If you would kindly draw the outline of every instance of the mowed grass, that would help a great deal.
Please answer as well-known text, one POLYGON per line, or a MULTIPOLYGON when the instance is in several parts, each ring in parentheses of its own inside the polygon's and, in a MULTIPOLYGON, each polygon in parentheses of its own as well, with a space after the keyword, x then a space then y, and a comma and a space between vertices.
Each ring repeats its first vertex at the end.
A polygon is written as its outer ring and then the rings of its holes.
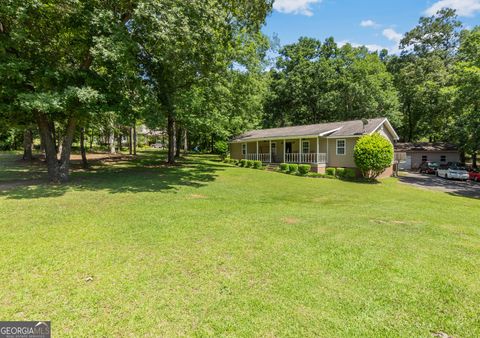
POLYGON ((0 319, 5 320, 52 320, 53 336, 199 336, 214 335, 237 336, 430 336, 441 331, 456 337, 480 336, 480 201, 411 187, 388 178, 380 184, 364 184, 325 179, 311 179, 225 165, 211 157, 193 156, 176 167, 164 167, 160 153, 147 151, 135 161, 116 162, 95 167, 92 171, 75 173, 67 186, 42 185, 9 189, 0 193, 0 319))

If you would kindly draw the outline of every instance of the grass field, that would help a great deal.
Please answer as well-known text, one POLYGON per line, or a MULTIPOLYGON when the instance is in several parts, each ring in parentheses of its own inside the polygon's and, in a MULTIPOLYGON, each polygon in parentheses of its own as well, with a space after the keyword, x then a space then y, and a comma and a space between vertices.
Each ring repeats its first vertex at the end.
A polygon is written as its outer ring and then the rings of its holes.
MULTIPOLYGON (((194 156, 177 167, 164 167, 160 153, 147 151, 135 161, 119 161, 96 166, 91 171, 74 173, 70 184, 63 186, 36 185, 5 188, 0 194, 0 320, 52 320, 53 336, 176 336, 180 335, 277 336, 430 336, 442 331, 454 337, 480 337, 480 201, 410 187, 390 178, 379 184, 350 183, 336 180, 304 178, 222 164, 209 157, 194 156)), ((40 166, 25 167, 4 153, 0 159, 0 183, 15 179, 36 177, 43 171, 40 166)))

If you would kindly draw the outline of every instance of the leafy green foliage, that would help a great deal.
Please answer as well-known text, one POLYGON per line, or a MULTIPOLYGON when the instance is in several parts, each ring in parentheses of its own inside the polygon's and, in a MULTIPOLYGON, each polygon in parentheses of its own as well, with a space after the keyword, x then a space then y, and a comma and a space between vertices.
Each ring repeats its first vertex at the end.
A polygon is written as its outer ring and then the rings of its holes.
POLYGON ((373 179, 377 177, 391 165, 393 160, 393 146, 390 141, 378 133, 373 133, 375 134, 362 136, 357 142, 354 148, 354 157, 355 163, 365 178, 373 179))
POLYGON ((289 167, 290 166, 286 163, 282 163, 279 165, 279 169, 283 172, 287 172, 289 167))
POLYGON ((390 75, 385 65, 376 53, 371 53, 364 47, 355 48, 348 44, 338 47, 333 38, 327 39, 323 44, 319 41, 311 38, 301 38, 298 42, 281 48, 276 64, 276 68, 270 71, 270 88, 265 105, 265 124, 272 127, 276 126, 295 125, 384 116, 388 117, 395 125, 399 122, 398 97, 390 75))
POLYGON ((296 174, 298 171, 298 164, 290 163, 292 164, 288 164, 288 171, 286 171, 290 174, 296 174))
POLYGON ((256 169, 262 169, 262 161, 259 161, 257 160, 253 162, 253 168, 256 169))
POLYGON ((303 176, 307 175, 311 170, 311 165, 307 164, 300 164, 298 167, 298 173, 303 176))

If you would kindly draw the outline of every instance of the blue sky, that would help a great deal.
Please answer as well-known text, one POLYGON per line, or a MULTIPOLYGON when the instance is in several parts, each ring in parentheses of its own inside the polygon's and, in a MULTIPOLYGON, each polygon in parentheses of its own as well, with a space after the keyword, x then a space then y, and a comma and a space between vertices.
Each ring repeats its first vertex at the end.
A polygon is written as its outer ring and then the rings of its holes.
POLYGON ((365 45, 372 50, 386 48, 396 54, 399 41, 404 33, 408 31, 416 25, 420 16, 430 15, 443 7, 449 7, 457 9, 460 19, 466 27, 472 27, 480 24, 480 0, 275 0, 273 13, 267 18, 267 23, 263 30, 269 37, 277 34, 282 45, 295 42, 302 36, 313 37, 322 40, 332 35, 338 43, 350 42, 354 45, 365 45))

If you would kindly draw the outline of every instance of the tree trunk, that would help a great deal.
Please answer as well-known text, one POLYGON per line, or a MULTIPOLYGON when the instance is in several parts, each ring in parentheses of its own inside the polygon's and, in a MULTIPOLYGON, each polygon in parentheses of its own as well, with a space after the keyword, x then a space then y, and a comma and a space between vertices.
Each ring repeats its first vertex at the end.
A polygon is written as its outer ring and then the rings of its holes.
POLYGON ((29 129, 25 129, 24 132, 23 146, 24 150, 23 156, 23 160, 30 161, 32 160, 33 137, 32 131, 29 129))
POLYGON ((109 138, 110 154, 114 154, 116 153, 115 146, 115 134, 113 129, 110 131, 109 138))
POLYGON ((129 129, 129 155, 132 155, 133 153, 133 136, 132 138, 133 131, 131 126, 129 129))
POLYGON ((49 180, 53 183, 59 183, 59 163, 58 163, 56 147, 54 134, 56 133, 52 129, 52 124, 48 120, 44 113, 38 113, 36 117, 38 126, 42 141, 45 151, 45 155, 49 180))
POLYGON ((183 146, 184 154, 187 154, 188 152, 188 139, 187 130, 186 128, 182 131, 184 132, 183 139, 183 146))
POLYGON ((175 123, 175 118, 171 115, 173 114, 169 114, 168 117, 167 121, 168 143, 168 163, 170 164, 174 164, 175 162, 175 149, 176 139, 175 130, 176 132, 175 123))
POLYGON ((94 137, 93 128, 92 128, 89 140, 90 144, 89 145, 89 150, 92 151, 93 147, 93 143, 94 137))
POLYGON ((477 168, 477 153, 475 150, 472 154, 472 166, 473 168, 477 168))
POLYGON ((80 146, 82 161, 82 167, 85 169, 89 168, 88 167, 88 163, 86 155, 85 144, 85 128, 82 127, 80 131, 80 146))
POLYGON ((134 123, 133 128, 133 154, 136 155, 137 155, 137 137, 136 126, 134 123))
POLYGON ((68 121, 66 130, 65 135, 62 142, 62 150, 60 159, 59 174, 59 182, 67 182, 69 177, 70 156, 71 152, 71 148, 75 132, 76 124, 76 118, 70 117, 68 121))
POLYGON ((180 157, 180 155, 182 144, 181 145, 182 138, 181 136, 183 132, 181 127, 178 127, 176 131, 177 138, 176 139, 176 146, 175 157, 180 157))
POLYGON ((122 150, 122 136, 119 132, 119 135, 117 137, 118 148, 118 152, 121 152, 122 150))
POLYGON ((74 132, 75 132, 76 121, 73 117, 69 118, 63 143, 62 151, 60 161, 57 157, 57 151, 55 141, 55 131, 52 127, 53 123, 50 123, 46 115, 42 113, 36 113, 36 117, 42 142, 44 146, 49 180, 53 183, 59 183, 68 181, 70 155, 74 132))

